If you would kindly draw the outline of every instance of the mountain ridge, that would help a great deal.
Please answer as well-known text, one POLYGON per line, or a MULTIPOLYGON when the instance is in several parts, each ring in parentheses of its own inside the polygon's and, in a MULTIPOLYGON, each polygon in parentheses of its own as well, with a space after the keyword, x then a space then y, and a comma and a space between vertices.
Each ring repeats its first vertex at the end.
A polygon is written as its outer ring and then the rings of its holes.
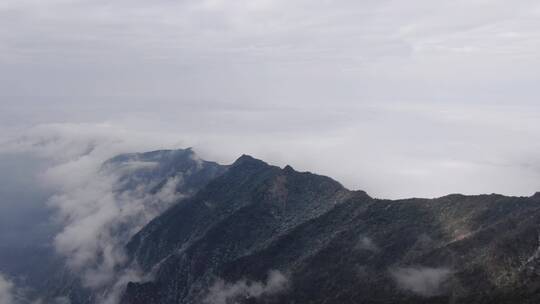
MULTIPOLYGON (((473 195, 451 194, 436 198, 411 198, 395 200, 374 198, 361 190, 350 190, 329 177, 308 172, 299 172, 289 165, 280 168, 248 155, 242 155, 230 165, 222 165, 200 159, 192 149, 183 149, 124 154, 107 160, 100 169, 104 172, 118 177, 114 190, 119 193, 143 188, 142 194, 160 198, 165 190, 181 195, 168 207, 125 242, 126 262, 116 267, 118 272, 141 271, 145 280, 125 281, 120 304, 154 304, 301 303, 515 303, 535 303, 540 297, 540 193, 525 197, 491 194, 473 195)), ((86 290, 73 271, 63 270, 52 276, 46 286, 48 300, 67 295, 73 304, 98 303, 103 290, 86 290)))
MULTIPOLYGON (((389 200, 372 198, 363 191, 350 191, 332 179, 307 172, 301 173, 287 166, 282 169, 244 155, 233 163, 226 173, 210 183, 189 201, 187 205, 213 207, 204 210, 215 220, 191 231, 197 236, 196 240, 187 238, 175 239, 166 256, 160 262, 153 281, 145 283, 129 283, 121 303, 210 303, 205 296, 213 287, 217 277, 231 284, 247 279, 262 283, 269 272, 278 271, 288 274, 294 288, 281 294, 251 296, 248 291, 223 300, 244 303, 384 303, 444 303, 458 299, 466 303, 479 300, 462 282, 476 278, 475 283, 469 285, 478 287, 498 286, 498 294, 510 286, 518 286, 510 279, 501 279, 493 283, 503 270, 514 278, 523 275, 523 266, 512 268, 536 249, 537 236, 529 226, 535 223, 524 222, 514 227, 517 237, 527 241, 517 249, 521 253, 515 256, 509 255, 505 261, 496 256, 475 261, 473 253, 494 255, 493 248, 499 248, 494 232, 510 234, 505 229, 514 224, 515 220, 538 212, 536 197, 508 197, 500 195, 481 195, 471 196, 453 194, 433 199, 417 199, 389 200), (418 275, 425 286, 410 286, 399 279, 418 275), (359 282, 359 275, 369 277, 368 282, 359 282), (468 250, 462 246, 475 240, 468 250), (296 205, 300 209, 279 209, 296 205), (486 262, 495 261, 493 270, 486 262), (340 252, 353 254, 344 258, 340 252), (425 281, 431 274, 433 282, 425 281), (340 282, 341 288, 331 287, 340 282), (357 290, 361 290, 365 293, 360 297, 357 290), (490 275, 482 280, 482 273, 490 275), (464 269, 460 264, 469 266, 464 269)), ((179 230, 174 226, 200 211, 184 207, 176 207, 180 210, 166 221, 156 218, 157 231, 164 230, 174 234, 179 230)), ((142 258, 141 262, 148 269, 158 264, 142 258)), ((151 232, 144 238, 160 240, 159 233, 151 232)), ((140 243, 136 246, 131 243, 131 247, 159 247, 140 243)), ((135 262, 139 258, 131 249, 135 262)))

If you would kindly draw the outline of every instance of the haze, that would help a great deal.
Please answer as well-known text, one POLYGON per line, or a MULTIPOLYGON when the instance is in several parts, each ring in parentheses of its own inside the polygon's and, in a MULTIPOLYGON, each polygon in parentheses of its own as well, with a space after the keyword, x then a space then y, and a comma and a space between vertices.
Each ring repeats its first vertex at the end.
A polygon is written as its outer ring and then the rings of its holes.
POLYGON ((57 164, 90 147, 103 147, 93 159, 95 164, 116 153, 191 146, 205 158, 228 164, 244 152, 278 165, 291 164, 294 168, 329 175, 353 189, 363 189, 375 197, 398 198, 414 196, 433 197, 457 192, 470 194, 494 192, 528 196, 540 189, 539 129, 540 5, 537 1, 474 0, 460 1, 413 0, 409 1, 320 1, 248 0, 244 1, 40 0, 4 0, 0 2, 0 132, 4 163, 23 150, 57 164), (32 151, 48 143, 47 153, 32 151))

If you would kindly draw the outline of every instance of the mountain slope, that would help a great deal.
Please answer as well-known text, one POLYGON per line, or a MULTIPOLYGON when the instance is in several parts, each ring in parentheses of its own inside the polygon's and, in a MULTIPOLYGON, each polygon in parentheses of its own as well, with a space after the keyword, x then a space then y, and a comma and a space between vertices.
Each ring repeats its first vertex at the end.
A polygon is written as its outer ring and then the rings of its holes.
POLYGON ((297 172, 289 167, 283 170, 247 156, 243 156, 236 161, 225 174, 211 182, 208 186, 191 199, 176 206, 152 222, 135 237, 128 246, 135 260, 147 271, 159 264, 156 270, 156 284, 164 285, 167 290, 174 289, 175 293, 165 292, 159 301, 171 302, 200 297, 197 292, 191 294, 190 287, 199 284, 205 285, 220 267, 241 257, 263 249, 295 227, 325 213, 334 206, 342 202, 349 196, 349 192, 338 183, 326 177, 297 172))
POLYGON ((122 300, 124 304, 150 303, 290 303, 512 303, 517 300, 532 303, 538 300, 536 265, 540 256, 538 226, 540 218, 540 195, 519 198, 496 195, 469 196, 452 195, 433 200, 415 199, 394 201, 373 199, 361 191, 349 191, 330 178, 295 171, 289 166, 281 169, 243 155, 222 175, 211 182, 194 196, 173 207, 148 225, 131 240, 127 247, 133 261, 155 276, 151 282, 129 284, 122 300))

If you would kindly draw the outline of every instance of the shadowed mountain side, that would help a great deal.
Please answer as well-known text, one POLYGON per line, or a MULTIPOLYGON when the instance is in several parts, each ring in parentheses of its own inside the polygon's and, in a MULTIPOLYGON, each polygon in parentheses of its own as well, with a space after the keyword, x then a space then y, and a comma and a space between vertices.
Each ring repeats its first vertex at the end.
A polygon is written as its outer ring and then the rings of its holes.
POLYGON ((494 195, 471 196, 451 195, 437 199, 377 200, 360 191, 349 191, 331 179, 313 174, 296 172, 289 166, 281 169, 243 155, 221 176, 211 182, 195 196, 171 209, 153 221, 132 239, 128 247, 134 261, 154 274, 154 280, 147 283, 129 283, 121 303, 228 303, 232 301, 245 303, 509 303, 515 300, 535 302, 537 286, 536 261, 540 256, 538 249, 538 227, 540 201, 538 195, 529 198, 494 195), (239 286, 259 286, 271 271, 279 271, 287 277, 289 287, 276 294, 254 294, 249 290, 233 292, 239 286), (218 278, 226 282, 219 298, 207 296, 215 290, 218 278))
POLYGON ((412 201, 400 202, 378 201, 367 202, 356 198, 335 208, 323 216, 303 225, 264 251, 242 258, 224 267, 220 276, 234 282, 243 276, 258 277, 269 269, 288 269, 295 292, 286 293, 275 303, 450 303, 515 303, 516 299, 533 302, 537 299, 535 288, 531 283, 537 280, 534 268, 526 266, 538 247, 537 223, 540 215, 537 211, 537 200, 507 198, 496 203, 490 209, 503 209, 519 201, 524 205, 522 210, 509 217, 504 213, 484 219, 488 214, 476 211, 476 207, 483 204, 490 196, 472 198, 465 206, 456 201, 457 207, 462 207, 458 219, 476 212, 478 217, 470 222, 483 218, 485 226, 466 236, 455 239, 447 235, 447 225, 438 219, 440 208, 451 208, 453 201, 439 202, 426 200, 419 203, 412 201), (422 286, 407 285, 400 287, 394 275, 397 269, 413 269, 410 280, 422 286), (433 278, 428 277, 430 271, 446 272, 451 272, 445 281, 429 290, 433 278), (374 245, 366 247, 364 239, 367 235, 374 245), (520 223, 515 220, 521 217, 531 217, 528 221, 520 223))
MULTIPOLYGON (((299 173, 288 167, 283 170, 247 156, 242 156, 230 168, 227 173, 216 179, 191 199, 173 208, 152 222, 136 236, 128 246, 136 261, 146 270, 157 264, 156 278, 167 278, 174 274, 175 280, 170 284, 177 284, 179 280, 191 280, 184 283, 185 287, 195 284, 207 284, 213 273, 214 267, 219 267, 222 263, 234 260, 242 256, 261 250, 295 227, 326 212, 349 197, 351 193, 329 178, 308 173, 299 173), (209 265, 206 261, 216 261, 215 265, 209 265)), ((183 290, 176 294, 165 295, 171 302, 189 290, 183 290)), ((176 291, 182 287, 175 286, 176 291)))

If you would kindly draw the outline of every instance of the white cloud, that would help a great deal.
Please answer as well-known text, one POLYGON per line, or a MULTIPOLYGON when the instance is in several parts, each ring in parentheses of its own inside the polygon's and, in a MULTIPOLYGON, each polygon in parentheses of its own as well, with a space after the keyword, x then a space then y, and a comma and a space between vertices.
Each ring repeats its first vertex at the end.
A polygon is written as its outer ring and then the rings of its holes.
POLYGON ((15 301, 13 293, 14 291, 14 284, 10 281, 3 277, 1 273, 0 274, 0 304, 15 304, 15 301))
MULTIPOLYGON (((190 111, 154 114, 142 119, 138 116, 121 120, 114 124, 69 124, 43 125, 33 128, 33 137, 42 138, 49 128, 72 139, 58 141, 57 146, 66 153, 47 152, 47 146, 31 146, 24 142, 15 142, 19 147, 31 149, 56 157, 71 157, 88 149, 88 143, 81 138, 89 138, 109 143, 96 150, 93 155, 105 154, 113 155, 109 149, 116 149, 118 153, 151 150, 181 142, 183 147, 193 146, 205 158, 229 164, 244 152, 280 166, 289 164, 300 170, 308 170, 333 177, 349 188, 365 190, 372 196, 385 198, 434 197, 452 193, 475 194, 496 192, 507 195, 531 195, 537 191, 540 174, 540 161, 536 152, 540 147, 540 129, 536 123, 540 117, 539 107, 518 105, 508 106, 455 104, 397 103, 392 105, 358 105, 351 108, 336 106, 320 106, 309 109, 290 107, 273 109, 257 108, 219 109, 205 110, 195 107, 190 111), (114 143, 120 137, 119 144, 114 143)), ((56 169, 61 176, 61 169, 70 172, 72 179, 66 182, 76 183, 79 178, 74 173, 84 174, 92 170, 73 170, 67 164, 56 169)), ((93 169, 95 157, 78 158, 77 166, 87 165, 93 169)))
MULTIPOLYGON (((538 99, 540 34, 540 6, 537 1, 526 0, 510 4, 504 0, 445 1, 324 1, 320 0, 276 1, 149 1, 11 0, 0 3, 0 88, 2 104, 0 133, 11 134, 13 126, 69 122, 74 126, 108 121, 126 128, 154 132, 153 142, 159 145, 163 133, 181 133, 181 138, 217 159, 229 162, 242 153, 250 153, 274 162, 331 175, 352 188, 360 188, 378 197, 439 196, 451 192, 477 193, 492 192, 514 195, 530 195, 538 190, 539 167, 536 153, 540 136, 538 99)), ((65 143, 66 156, 73 147, 86 148, 75 140, 65 143)), ((62 131, 77 137, 83 126, 62 131)), ((124 137, 139 133, 123 130, 124 137)))
POLYGON ((380 249, 378 245, 370 238, 366 236, 361 236, 355 248, 355 249, 360 250, 365 250, 376 253, 376 252, 380 251, 380 249))
POLYGON ((43 172, 35 172, 40 176, 39 180, 55 193, 48 201, 49 206, 56 210, 56 219, 62 228, 54 240, 55 249, 65 258, 70 269, 81 278, 85 286, 94 289, 109 290, 104 295, 103 301, 112 301, 118 298, 118 294, 126 280, 144 279, 135 269, 128 269, 118 273, 118 267, 124 265, 126 258, 123 247, 131 236, 174 202, 181 198, 183 194, 175 192, 176 186, 183 182, 182 175, 171 176, 160 190, 152 194, 149 187, 156 186, 150 183, 140 184, 134 188, 123 190, 119 186, 119 178, 136 170, 150 170, 156 167, 156 163, 128 162, 117 168, 102 168, 102 162, 120 153, 158 149, 168 142, 170 148, 178 141, 172 135, 169 141, 162 136, 158 141, 153 140, 155 134, 134 133, 108 125, 56 124, 38 126, 15 135, 2 146, 2 153, 28 153, 45 161, 47 165, 43 172))
POLYGON ((283 292, 288 288, 289 280, 284 274, 279 271, 274 270, 269 272, 268 277, 266 282, 261 282, 242 280, 232 283, 228 283, 222 280, 217 280, 210 288, 208 293, 204 299, 204 303, 211 304, 226 304, 241 298, 258 298, 264 296, 271 296, 283 292))
POLYGON ((63 230, 55 239, 55 244, 58 251, 66 257, 71 268, 76 271, 83 271, 84 282, 90 287, 97 288, 107 286, 116 276, 115 269, 127 260, 124 254, 123 247, 130 237, 143 227, 147 223, 182 196, 174 192, 179 179, 175 177, 168 180, 163 188, 154 195, 149 193, 149 189, 141 187, 119 193, 115 191, 116 179, 114 175, 96 174, 90 178, 84 186, 70 189, 52 198, 50 204, 59 210, 60 215, 65 225, 63 230))
MULTIPOLYGON (((517 82, 525 84, 538 79, 526 67, 540 64, 535 55, 540 46, 538 14, 538 2, 524 1, 510 5, 503 0, 450 2, 417 0, 405 2, 385 1, 343 1, 336 3, 325 1, 156 1, 117 1, 113 3, 81 0, 69 1, 48 0, 44 1, 3 1, 0 37, 5 43, 0 54, 0 63, 5 62, 5 96, 15 96, 42 93, 46 96, 76 96, 81 99, 85 96, 127 96, 130 103, 142 96, 150 97, 146 107, 196 102, 255 104, 292 104, 308 107, 314 103, 352 104, 386 100, 421 100, 435 102, 440 99, 466 98, 465 102, 482 102, 476 97, 497 98, 502 94, 492 94, 483 86, 503 83, 505 95, 517 96, 519 92, 510 89, 517 82), (23 85, 15 80, 27 79, 23 85), (492 73, 503 68, 505 73, 492 73)), ((72 104, 89 107, 88 101, 70 99, 61 105, 72 104)), ((534 94, 534 87, 526 85, 528 93, 534 94)), ((97 107, 108 107, 107 102, 99 102, 97 107)), ((529 103, 535 99, 524 94, 529 103)), ((110 115, 105 108, 101 115, 110 115)), ((504 100, 507 104, 516 100, 504 100)))
POLYGON ((407 267, 405 268, 398 268, 391 270, 391 274, 399 287, 425 297, 429 297, 438 295, 444 292, 444 285, 448 280, 452 273, 450 269, 446 268, 413 267, 407 267))

